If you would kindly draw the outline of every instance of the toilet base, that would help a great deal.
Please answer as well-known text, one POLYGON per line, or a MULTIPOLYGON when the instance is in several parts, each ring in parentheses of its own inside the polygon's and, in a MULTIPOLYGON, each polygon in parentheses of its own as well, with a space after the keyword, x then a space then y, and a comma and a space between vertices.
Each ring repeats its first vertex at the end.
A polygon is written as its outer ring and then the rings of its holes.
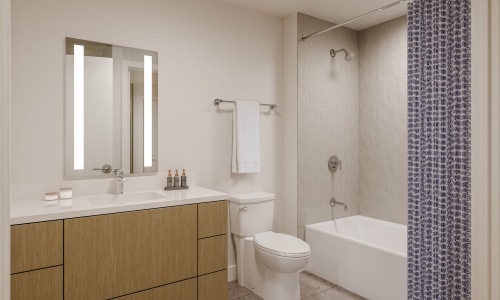
POLYGON ((290 273, 279 273, 272 271, 261 262, 256 259, 254 245, 252 237, 243 237, 234 236, 234 240, 236 245, 238 284, 247 288, 254 293, 265 300, 300 300, 300 291, 299 276, 298 272, 290 273))

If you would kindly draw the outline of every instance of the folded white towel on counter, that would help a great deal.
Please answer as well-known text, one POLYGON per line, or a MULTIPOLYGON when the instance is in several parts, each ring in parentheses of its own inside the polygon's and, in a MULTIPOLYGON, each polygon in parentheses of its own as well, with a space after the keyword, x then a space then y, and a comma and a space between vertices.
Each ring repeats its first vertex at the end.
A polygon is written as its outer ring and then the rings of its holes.
POLYGON ((233 112, 233 136, 232 159, 232 173, 260 173, 260 158, 259 125, 259 103, 251 101, 236 101, 235 108, 233 112))

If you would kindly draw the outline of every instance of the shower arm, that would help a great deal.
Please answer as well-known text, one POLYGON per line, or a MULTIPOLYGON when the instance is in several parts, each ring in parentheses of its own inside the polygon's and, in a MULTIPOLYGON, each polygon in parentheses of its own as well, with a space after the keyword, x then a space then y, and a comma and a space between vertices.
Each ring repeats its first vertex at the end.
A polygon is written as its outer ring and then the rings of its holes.
POLYGON ((395 2, 394 2, 374 10, 354 18, 348 20, 320 31, 304 36, 303 34, 302 39, 301 37, 302 41, 306 41, 308 38, 316 36, 321 34, 344 26, 350 23, 373 14, 384 10, 391 7, 407 2, 407 0, 400 0, 395 2))
POLYGON ((350 54, 343 48, 338 50, 331 49, 330 54, 332 58, 336 57, 336 54, 339 52, 343 52, 347 55, 346 56, 350 54))

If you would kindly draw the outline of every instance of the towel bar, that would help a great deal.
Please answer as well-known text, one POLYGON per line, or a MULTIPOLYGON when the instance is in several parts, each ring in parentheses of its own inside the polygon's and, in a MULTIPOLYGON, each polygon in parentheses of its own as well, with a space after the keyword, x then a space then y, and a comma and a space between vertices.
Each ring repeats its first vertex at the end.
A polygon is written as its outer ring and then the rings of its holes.
MULTIPOLYGON (((236 103, 236 101, 229 100, 215 99, 214 102, 215 105, 217 106, 222 103, 226 102, 227 103, 236 103)), ((265 104, 259 103, 259 105, 264 106, 268 106, 272 110, 276 109, 278 106, 275 104, 265 104)))

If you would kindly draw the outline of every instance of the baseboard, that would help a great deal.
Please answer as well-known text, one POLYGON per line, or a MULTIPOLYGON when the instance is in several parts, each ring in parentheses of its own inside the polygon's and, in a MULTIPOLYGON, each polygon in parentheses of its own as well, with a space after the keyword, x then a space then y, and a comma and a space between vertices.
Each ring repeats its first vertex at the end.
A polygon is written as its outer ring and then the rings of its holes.
POLYGON ((232 266, 228 266, 228 282, 231 282, 237 280, 237 272, 236 265, 230 265, 232 266))

